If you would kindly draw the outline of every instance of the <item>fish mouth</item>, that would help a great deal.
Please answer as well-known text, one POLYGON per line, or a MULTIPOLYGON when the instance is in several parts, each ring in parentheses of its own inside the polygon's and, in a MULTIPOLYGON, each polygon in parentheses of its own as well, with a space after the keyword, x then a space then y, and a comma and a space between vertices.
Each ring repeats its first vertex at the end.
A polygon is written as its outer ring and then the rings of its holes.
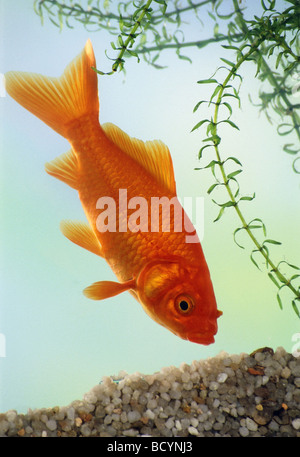
POLYGON ((212 334, 198 333, 194 333, 196 334, 189 335, 187 338, 188 341, 193 342, 198 344, 207 345, 211 344, 215 342, 214 336, 212 334))

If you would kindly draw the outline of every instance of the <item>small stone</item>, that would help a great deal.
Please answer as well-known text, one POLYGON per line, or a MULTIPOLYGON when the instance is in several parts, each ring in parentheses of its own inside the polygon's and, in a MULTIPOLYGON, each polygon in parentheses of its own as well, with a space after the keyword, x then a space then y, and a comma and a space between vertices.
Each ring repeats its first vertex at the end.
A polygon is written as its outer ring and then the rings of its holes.
POLYGON ((25 429, 23 428, 19 430, 17 434, 19 435, 17 436, 21 436, 21 437, 25 435, 25 429))
POLYGON ((197 428, 197 427, 199 423, 198 419, 194 418, 191 418, 190 422, 193 427, 197 428))
POLYGON ((243 437, 245 437, 249 435, 249 431, 247 427, 243 426, 239 428, 239 434, 243 437))
POLYGON ((179 432, 180 430, 181 432, 182 428, 181 424, 179 420, 176 420, 175 423, 176 428, 179 432))
POLYGON ((3 434, 4 434, 8 431, 9 427, 9 422, 5 420, 1 420, 0 423, 0 435, 3 434))
POLYGON ((287 366, 283 368, 280 374, 281 376, 282 377, 286 379, 288 379, 289 378, 291 374, 291 371, 287 366))
POLYGON ((197 429, 195 427, 191 426, 189 428, 188 426, 188 431, 190 435, 197 436, 199 435, 199 433, 197 429))
POLYGON ((292 421, 292 425, 295 430, 299 430, 300 428, 300 418, 297 418, 292 421))
POLYGON ((80 427, 81 426, 83 421, 82 420, 80 417, 76 417, 75 421, 75 425, 78 427, 80 427))
POLYGON ((173 418, 169 418, 166 422, 165 424, 166 428, 170 430, 171 429, 173 428, 175 424, 173 418))
POLYGON ((227 380, 228 376, 228 374, 224 372, 220 373, 219 373, 217 377, 217 382, 219 383, 223 383, 227 380))
POLYGON ((300 377, 296 377, 294 380, 294 384, 295 384, 297 388, 300 388, 300 377))
POLYGON ((219 383, 214 381, 212 381, 211 383, 210 381, 209 388, 209 389, 214 391, 218 390, 219 386, 219 383))
POLYGON ((25 428, 26 435, 27 433, 29 435, 33 433, 33 431, 32 427, 28 426, 25 428))
POLYGON ((70 407, 67 411, 67 418, 71 420, 72 421, 74 420, 75 416, 75 411, 74 407, 70 407))
POLYGON ((290 362, 289 366, 290 366, 293 376, 298 377, 300 377, 300 360, 298 361, 294 361, 290 362))
POLYGON ((258 410, 256 409, 253 414, 253 418, 255 422, 259 425, 266 425, 272 418, 272 411, 268 408, 263 408, 262 410, 258 410))
POLYGON ((186 404, 184 404, 182 408, 183 411, 188 414, 191 412, 191 408, 190 405, 186 404))
POLYGON ((188 372, 184 372, 181 377, 182 381, 184 382, 188 382, 190 379, 190 374, 188 372))
POLYGON ((80 430, 83 436, 87 437, 91 435, 91 430, 88 424, 89 423, 85 423, 81 426, 80 430))
POLYGON ((152 420, 155 418, 155 413, 149 409, 147 409, 144 415, 144 417, 145 417, 152 420))
POLYGON ((216 408, 215 409, 219 407, 220 403, 220 400, 216 398, 214 401, 212 406, 214 407, 212 408, 216 408))
POLYGON ((133 429, 130 429, 123 431, 123 435, 129 437, 134 437, 138 435, 138 430, 133 429))
POLYGON ((141 415, 138 411, 134 410, 133 411, 129 411, 127 414, 128 421, 131 423, 135 422, 139 420, 140 420, 141 416, 141 415))
POLYGON ((249 431, 257 431, 257 425, 251 418, 247 417, 246 420, 246 426, 249 431))
POLYGON ((272 432, 277 432, 279 429, 279 424, 274 420, 272 420, 268 425, 269 430, 274 431, 272 432))
POLYGON ((55 420, 51 419, 47 421, 46 424, 47 428, 51 431, 53 431, 57 429, 57 424, 55 420))

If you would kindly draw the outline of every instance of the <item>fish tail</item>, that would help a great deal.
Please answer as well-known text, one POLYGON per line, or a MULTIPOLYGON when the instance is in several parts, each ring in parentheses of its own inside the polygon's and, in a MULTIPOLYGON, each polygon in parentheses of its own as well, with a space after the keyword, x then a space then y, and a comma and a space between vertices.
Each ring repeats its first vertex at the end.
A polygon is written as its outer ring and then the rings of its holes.
POLYGON ((68 128, 71 122, 85 115, 98 115, 99 111, 99 105, 97 83, 97 73, 91 68, 96 66, 94 54, 91 42, 92 41, 88 40, 83 50, 66 68, 61 77, 47 77, 39 74, 24 72, 12 71, 5 73, 5 83, 6 89, 10 96, 20 104, 64 137, 68 138, 68 128))

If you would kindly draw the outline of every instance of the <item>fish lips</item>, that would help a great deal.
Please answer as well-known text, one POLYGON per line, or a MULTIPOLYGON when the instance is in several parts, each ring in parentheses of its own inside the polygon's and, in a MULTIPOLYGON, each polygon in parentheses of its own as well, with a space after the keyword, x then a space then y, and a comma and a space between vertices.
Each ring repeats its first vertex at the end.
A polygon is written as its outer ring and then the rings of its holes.
POLYGON ((204 345, 208 345, 214 343, 215 341, 214 336, 210 333, 194 333, 196 334, 189 335, 187 336, 187 340, 191 342, 204 345))

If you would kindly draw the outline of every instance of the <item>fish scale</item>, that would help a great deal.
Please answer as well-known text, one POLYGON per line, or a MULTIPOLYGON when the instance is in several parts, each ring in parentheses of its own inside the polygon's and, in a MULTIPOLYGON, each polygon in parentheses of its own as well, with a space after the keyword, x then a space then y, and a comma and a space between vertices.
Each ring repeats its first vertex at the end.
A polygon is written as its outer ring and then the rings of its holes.
MULTIPOLYGON (((96 219, 100 212, 96 208, 96 203, 99 197, 105 196, 112 197, 116 203, 118 215, 119 207, 118 203, 119 189, 126 188, 128 201, 134 196, 142 196, 147 200, 149 213, 151 209, 151 197, 156 196, 160 197, 166 196, 166 192, 145 174, 138 163, 131 161, 131 178, 126 178, 126 163, 122 174, 117 172, 117 165, 120 160, 124 161, 124 153, 114 145, 107 146, 109 141, 97 121, 83 119, 76 122, 75 126, 70 129, 68 134, 73 148, 77 155, 83 177, 79 193, 81 202, 89 220, 93 221, 94 230, 100 242, 105 248, 109 264, 119 266, 112 268, 119 279, 123 281, 135 277, 145 263, 145 259, 158 257, 176 252, 177 255, 185 254, 189 249, 191 262, 196 261, 192 246, 184 242, 185 232, 180 232, 171 238, 169 243, 166 243, 167 233, 159 233, 153 238, 152 232, 142 232, 139 238, 129 230, 125 233, 113 232, 100 233, 96 227, 96 219), (83 131, 89 140, 84 139, 84 148, 82 144, 83 131), (93 163, 93 173, 89 173, 91 169, 90 162, 93 163), (127 259, 126 263, 122 262, 123 258, 127 259), (139 246, 139 253, 135 252, 139 246)), ((171 220, 170 227, 170 232, 175 221, 171 220)), ((164 221, 161 216, 160 227, 164 221)), ((175 197, 171 193, 170 198, 175 197)))

